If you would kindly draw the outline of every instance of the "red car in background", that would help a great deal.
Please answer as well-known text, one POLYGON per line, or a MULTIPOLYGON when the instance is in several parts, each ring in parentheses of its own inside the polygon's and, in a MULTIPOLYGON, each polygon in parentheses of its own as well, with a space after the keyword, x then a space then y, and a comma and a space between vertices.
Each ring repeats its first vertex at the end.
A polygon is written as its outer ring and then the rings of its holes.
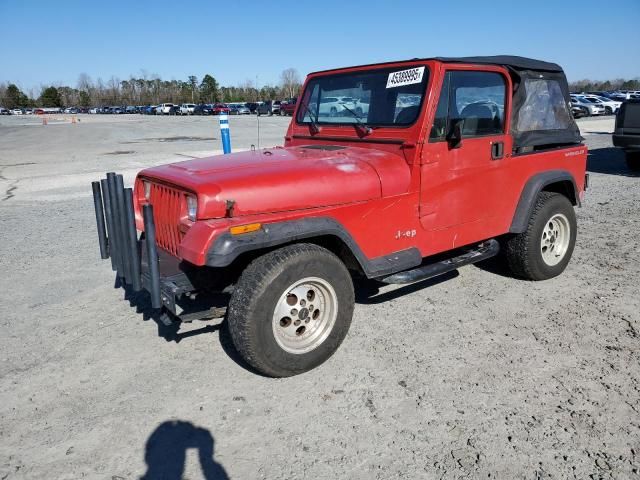
POLYGON ((227 105, 220 103, 218 103, 213 105, 212 111, 213 115, 218 115, 222 113, 230 114, 230 109, 227 105))
POLYGON ((297 98, 293 98, 288 100, 281 102, 280 109, 280 115, 283 116, 287 115, 292 116, 295 110, 296 104, 297 102, 297 98))

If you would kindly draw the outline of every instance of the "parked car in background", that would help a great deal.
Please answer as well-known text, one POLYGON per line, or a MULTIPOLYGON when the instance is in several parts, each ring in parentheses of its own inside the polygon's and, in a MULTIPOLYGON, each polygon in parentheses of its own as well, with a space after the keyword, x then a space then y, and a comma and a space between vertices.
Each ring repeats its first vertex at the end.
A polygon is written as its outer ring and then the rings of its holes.
POLYGON ((250 109, 245 105, 247 104, 239 103, 233 103, 235 104, 230 104, 228 105, 230 109, 230 114, 237 115, 242 115, 249 114, 251 113, 250 109))
POLYGON ((282 101, 280 105, 280 115, 284 116, 289 115, 287 116, 292 116, 295 110, 296 105, 297 101, 297 98, 292 98, 285 101, 282 101))
POLYGON ((11 115, 23 115, 24 112, 21 110, 23 109, 15 108, 10 111, 11 115))
POLYGON ((589 100, 583 96, 573 95, 571 97, 571 104, 580 106, 585 107, 588 111, 590 115, 603 115, 607 112, 602 104, 595 103, 589 100))
POLYGON ((194 107, 194 111, 193 114, 196 115, 213 115, 213 106, 209 104, 199 104, 194 107))
POLYGON ((625 151, 626 162, 630 170, 636 172, 640 172, 640 99, 632 99, 623 103, 616 117, 615 129, 613 136, 613 142, 614 146, 621 148, 625 151))
POLYGON ((320 116, 328 116, 332 117, 340 115, 344 110, 343 106, 344 104, 340 97, 328 97, 330 96, 321 98, 318 110, 320 116))
POLYGON ((354 100, 353 106, 352 108, 353 110, 358 116, 367 118, 366 117, 368 116, 369 108, 369 104, 368 100, 369 99, 365 100, 359 98, 354 100))
POLYGON ((69 107, 64 110, 64 113, 71 114, 78 114, 80 110, 74 107, 69 107))
POLYGON ((584 117, 589 116, 589 112, 587 108, 579 105, 576 105, 572 103, 571 106, 571 112, 574 118, 580 118, 584 117))
POLYGON ((222 103, 215 103, 212 108, 212 112, 214 115, 218 115, 222 113, 226 113, 229 114, 230 110, 228 106, 222 103))
POLYGON ((162 103, 156 107, 156 114, 161 115, 169 115, 171 111, 171 108, 175 106, 174 105, 173 103, 162 103))
POLYGON ((245 104, 250 111, 250 113, 255 113, 257 108, 259 104, 256 102, 248 102, 245 104))
POLYGON ((591 94, 587 94, 583 96, 588 100, 594 103, 600 104, 605 107, 605 112, 607 115, 616 114, 620 107, 622 103, 621 101, 617 101, 609 98, 591 94))
POLYGON ((132 114, 137 113, 137 107, 133 106, 127 106, 124 111, 125 111, 126 114, 132 114))
POLYGON ((158 113, 156 112, 157 106, 153 105, 150 105, 143 108, 142 113, 148 115, 155 115, 158 113))
POLYGON ((180 115, 180 106, 175 104, 171 106, 169 110, 169 115, 180 115))
POLYGON ((0 115, 10 115, 10 111, 6 108, 2 107, 0 107, 0 115))
POLYGON ((268 100, 270 101, 265 101, 258 104, 256 111, 257 115, 268 115, 270 116, 276 113, 279 113, 280 109, 280 101, 274 101, 268 100))
POLYGON ((180 115, 193 115, 195 110, 196 104, 190 103, 187 103, 180 105, 179 112, 180 115))
POLYGON ((33 109, 29 108, 24 111, 24 113, 27 115, 32 115, 34 113, 33 109))

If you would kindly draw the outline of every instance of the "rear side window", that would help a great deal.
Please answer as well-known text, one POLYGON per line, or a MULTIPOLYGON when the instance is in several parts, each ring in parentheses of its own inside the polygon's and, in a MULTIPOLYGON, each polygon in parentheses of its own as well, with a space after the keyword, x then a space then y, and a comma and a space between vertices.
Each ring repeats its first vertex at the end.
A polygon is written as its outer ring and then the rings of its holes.
MULTIPOLYGON (((526 79, 524 85, 526 97, 514 125, 515 132, 524 132, 546 130, 557 130, 570 128, 573 122, 568 106, 565 101, 559 82, 552 79, 526 79)), ((575 97, 572 101, 582 104, 591 102, 599 103, 590 99, 575 97)))
POLYGON ((476 137, 490 135, 498 135, 504 133, 505 118, 506 80, 501 74, 493 72, 463 71, 450 71, 446 73, 437 108, 433 126, 430 135, 430 141, 444 140, 449 130, 455 122, 462 120, 462 133, 464 138, 476 137))

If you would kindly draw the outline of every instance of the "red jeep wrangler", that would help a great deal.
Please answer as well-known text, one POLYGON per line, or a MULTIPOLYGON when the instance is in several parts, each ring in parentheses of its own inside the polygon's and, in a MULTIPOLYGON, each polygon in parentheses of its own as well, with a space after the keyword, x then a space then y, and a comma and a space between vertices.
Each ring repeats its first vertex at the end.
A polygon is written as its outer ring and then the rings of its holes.
POLYGON ((530 280, 545 280, 559 275, 569 263, 576 239, 575 206, 579 206, 588 182, 585 174, 587 150, 571 115, 566 77, 559 65, 516 56, 417 59, 310 73, 282 146, 193 160, 146 169, 138 175, 133 189, 123 187, 122 176, 110 172, 102 182, 93 182, 94 202, 102 258, 109 258, 122 284, 133 290, 148 290, 153 308, 171 312, 163 321, 225 315, 231 338, 239 354, 259 372, 274 377, 294 375, 316 367, 332 355, 346 336, 354 309, 354 276, 365 277, 389 284, 402 284, 427 279, 495 255, 501 250, 515 276, 530 280), (214 303, 226 297, 227 306, 214 303))

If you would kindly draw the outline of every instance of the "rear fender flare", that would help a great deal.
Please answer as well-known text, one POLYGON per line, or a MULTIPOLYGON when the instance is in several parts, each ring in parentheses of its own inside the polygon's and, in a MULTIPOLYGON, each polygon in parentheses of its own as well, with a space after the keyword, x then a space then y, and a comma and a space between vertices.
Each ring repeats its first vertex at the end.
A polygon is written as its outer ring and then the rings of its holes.
POLYGON ((572 186, 570 192, 562 192, 571 201, 574 206, 580 206, 580 201, 578 191, 575 180, 571 173, 564 170, 551 170, 553 171, 542 172, 533 176, 526 182, 517 205, 509 230, 510 233, 521 233, 526 231, 529 220, 534 208, 536 200, 540 192, 555 184, 561 185, 569 182, 572 186))

